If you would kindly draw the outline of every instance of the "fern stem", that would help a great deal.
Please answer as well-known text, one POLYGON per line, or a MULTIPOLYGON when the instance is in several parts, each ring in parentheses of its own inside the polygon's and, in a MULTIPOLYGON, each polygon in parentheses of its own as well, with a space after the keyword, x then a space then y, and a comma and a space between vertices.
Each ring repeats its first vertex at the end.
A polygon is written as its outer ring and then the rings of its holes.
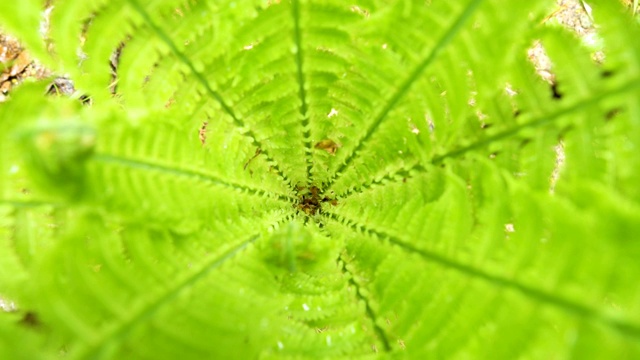
MULTIPOLYGON (((411 160, 411 163, 404 167, 398 169, 393 172, 386 172, 381 176, 376 175, 376 176, 358 184, 352 186, 342 193, 335 194, 339 198, 344 199, 354 194, 358 194, 377 186, 382 186, 388 183, 393 183, 397 181, 404 181, 412 176, 411 172, 423 172, 427 170, 415 160, 411 160)), ((403 162, 407 162, 404 159, 403 162)))
POLYGON ((499 287, 515 290, 528 297, 537 301, 548 304, 580 317, 605 324, 625 335, 640 339, 640 325, 612 317, 590 307, 517 281, 497 275, 488 273, 483 270, 454 260, 434 252, 418 248, 397 237, 382 231, 371 229, 353 220, 337 214, 328 214, 326 218, 349 227, 355 232, 360 233, 364 232, 372 237, 396 246, 409 253, 416 254, 428 261, 448 269, 462 273, 470 277, 480 279, 499 287))
POLYGON ((210 183, 217 186, 226 187, 244 193, 259 197, 267 196, 271 196, 275 199, 282 201, 290 202, 296 200, 288 195, 272 193, 270 190, 257 189, 211 176, 211 175, 193 170, 170 167, 143 161, 124 158, 112 155, 102 154, 97 154, 92 157, 92 161, 131 168, 141 171, 146 171, 157 172, 169 175, 184 177, 198 181, 210 183))
POLYGON ((408 77, 404 79, 397 89, 386 102, 379 113, 375 115, 374 119, 367 129, 364 136, 358 140, 354 149, 349 154, 336 171, 334 176, 328 183, 327 188, 330 189, 332 184, 357 157, 364 145, 366 143, 395 106, 408 92, 412 86, 421 76, 425 69, 429 67, 439 55, 452 41, 481 4, 484 0, 472 0, 458 17, 451 27, 442 37, 436 45, 414 69, 409 73, 408 77))
POLYGON ((339 260, 342 264, 341 270, 346 278, 348 279, 348 284, 354 288, 357 299, 361 301, 365 304, 365 311, 367 316, 370 320, 372 324, 375 333, 378 338, 382 343, 384 352, 388 353, 392 350, 390 344, 389 340, 385 332, 377 323, 377 317, 370 304, 369 299, 362 294, 361 287, 355 280, 354 274, 348 270, 347 263, 342 254, 339 256, 339 260))
POLYGON ((292 0, 292 15, 294 23, 294 38, 296 50, 295 54, 296 56, 297 78, 299 89, 298 93, 301 102, 299 110, 302 119, 303 135, 303 143, 305 148, 307 167, 307 185, 310 186, 312 182, 311 176, 312 162, 312 153, 310 141, 310 134, 308 112, 308 108, 306 91, 305 87, 306 81, 304 74, 304 62, 302 38, 300 26, 300 5, 299 0, 292 0))
POLYGON ((56 203, 41 201, 27 201, 7 199, 0 199, 0 206, 8 206, 14 208, 32 208, 47 207, 60 208, 64 205, 60 203, 56 203))

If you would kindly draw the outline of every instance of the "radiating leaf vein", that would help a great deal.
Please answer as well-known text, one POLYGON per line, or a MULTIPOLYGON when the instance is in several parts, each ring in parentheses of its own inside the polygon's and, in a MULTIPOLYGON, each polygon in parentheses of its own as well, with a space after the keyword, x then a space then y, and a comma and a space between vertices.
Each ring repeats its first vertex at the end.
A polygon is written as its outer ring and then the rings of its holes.
POLYGON ((100 154, 96 154, 92 159, 97 162, 117 165, 134 169, 141 171, 149 171, 162 173, 177 176, 189 178, 199 181, 201 181, 228 188, 258 197, 262 197, 266 195, 282 201, 292 201, 294 199, 288 195, 282 194, 276 194, 269 190, 255 188, 214 177, 203 172, 175 167, 170 167, 139 160, 129 159, 112 155, 100 154))

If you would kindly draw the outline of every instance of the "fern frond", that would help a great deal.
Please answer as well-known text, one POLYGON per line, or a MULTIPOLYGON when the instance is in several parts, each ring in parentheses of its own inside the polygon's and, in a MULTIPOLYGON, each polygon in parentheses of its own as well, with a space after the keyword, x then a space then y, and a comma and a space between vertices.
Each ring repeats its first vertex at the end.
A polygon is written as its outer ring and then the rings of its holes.
MULTIPOLYGON (((212 231, 197 235, 178 235, 160 230, 147 229, 136 225, 122 225, 91 214, 82 216, 76 223, 78 227, 67 232, 62 243, 49 253, 35 272, 42 279, 48 280, 29 290, 31 294, 48 293, 49 306, 38 306, 35 298, 25 302, 25 306, 34 302, 34 307, 45 323, 63 327, 66 337, 79 339, 67 345, 73 358, 83 358, 132 351, 127 344, 134 344, 137 338, 147 336, 155 332, 173 334, 173 343, 180 349, 186 333, 178 334, 172 328, 188 330, 174 323, 181 319, 167 313, 168 308, 196 317, 192 321, 217 321, 226 316, 235 317, 258 304, 266 310, 272 309, 265 286, 271 283, 264 278, 248 280, 247 285, 263 298, 256 303, 230 301, 244 309, 233 315, 229 306, 209 308, 207 301, 239 296, 237 292, 232 295, 226 285, 242 272, 242 266, 221 272, 217 268, 227 269, 235 257, 257 239, 258 235, 243 239, 242 227, 231 226, 224 220, 212 222, 212 231), (87 232, 88 224, 94 224, 95 231, 87 232), (67 288, 65 292, 57 291, 61 286, 67 288), (202 290, 211 295, 202 297, 202 290)), ((213 343, 204 339, 190 338, 191 347, 184 350, 195 355, 213 343)), ((224 331, 240 331, 248 327, 238 321, 222 322, 232 327, 219 329, 221 337, 230 336, 224 331)), ((146 342, 149 347, 133 350, 142 356, 145 351, 157 351, 155 340, 146 342)), ((264 220, 263 225, 274 221, 272 217, 264 220)), ((198 330, 194 326, 192 335, 198 330)), ((249 274, 258 272, 247 270, 249 274)))
POLYGON ((482 124, 478 119, 479 110, 468 104, 474 101, 479 102, 504 90, 508 76, 504 64, 511 63, 519 50, 523 53, 528 41, 521 38, 522 34, 529 36, 524 30, 532 25, 525 23, 517 24, 522 31, 515 31, 519 36, 499 30, 497 24, 512 27, 512 19, 500 14, 529 16, 529 12, 539 12, 541 3, 529 5, 513 4, 513 8, 505 12, 496 9, 505 5, 492 2, 477 3, 469 2, 467 10, 462 4, 455 5, 456 9, 440 9, 445 4, 434 4, 425 8, 423 18, 437 17, 443 12, 460 14, 460 24, 453 21, 440 25, 435 30, 441 37, 441 43, 421 43, 429 39, 416 40, 412 45, 413 56, 405 56, 417 59, 410 71, 397 75, 397 79, 404 79, 402 84, 384 86, 398 92, 381 103, 388 107, 380 111, 367 136, 358 146, 359 155, 353 154, 354 163, 350 166, 344 165, 336 172, 341 175, 344 171, 345 179, 337 178, 337 183, 331 187, 339 194, 349 191, 360 184, 366 184, 373 180, 377 181, 390 172, 406 171, 415 165, 417 158, 424 163, 436 153, 445 151, 457 142, 479 135, 478 129, 482 124), (368 152, 364 147, 377 150, 368 152))
POLYGON ((580 322, 584 318, 589 318, 600 326, 610 326, 613 333, 620 332, 615 343, 624 342, 626 336, 638 336, 639 320, 635 315, 637 289, 631 291, 625 301, 626 285, 620 287, 605 281, 598 282, 603 288, 594 288, 593 279, 635 273, 639 270, 632 259, 636 251, 634 246, 620 244, 619 239, 634 233, 640 211, 636 205, 626 204, 624 213, 619 210, 610 212, 611 218, 601 222, 595 222, 589 209, 581 211, 569 202, 553 198, 546 190, 536 195, 487 160, 474 159, 465 165, 464 180, 452 174, 443 177, 422 175, 407 181, 374 188, 363 194, 350 196, 349 201, 335 210, 336 218, 354 227, 354 232, 363 227, 369 234, 367 242, 385 239, 411 253, 417 254, 429 263, 438 264, 447 269, 464 273, 463 277, 484 279, 493 286, 510 288, 522 293, 530 301, 558 307, 563 316, 576 317, 580 322), (609 315, 612 309, 605 299, 615 296, 618 315, 609 315), (587 249, 582 246, 580 239, 591 238, 587 249), (572 213, 573 222, 568 222, 561 214, 572 213), (573 262, 555 262, 557 258, 573 258, 573 262), (621 258, 621 246, 632 253, 621 258), (492 189, 503 188, 503 196, 498 196, 492 189), (612 228, 607 224, 617 224, 613 228, 622 227, 620 231, 612 232, 612 228), (499 270, 501 275, 493 274, 491 269, 499 270), (381 208, 396 210, 380 212, 381 208), (478 269, 475 264, 482 264, 483 269, 478 269), (570 282, 570 287, 562 286, 570 282))
POLYGON ((265 350, 264 355, 268 357, 286 358, 311 357, 337 357, 369 354, 380 341, 374 332, 364 304, 358 294, 351 274, 344 271, 346 264, 335 264, 343 244, 338 238, 328 238, 326 233, 316 226, 291 222, 272 235, 269 240, 258 245, 260 252, 280 284, 280 291, 289 300, 281 316, 288 321, 283 323, 277 345, 265 350))
POLYGON ((57 352, 69 358, 297 358, 635 358, 640 357, 640 288, 637 284, 640 224, 640 161, 636 153, 640 142, 640 53, 638 24, 610 2, 592 0, 604 61, 592 61, 591 51, 567 31, 542 21, 551 2, 462 1, 323 1, 57 0, 51 12, 51 29, 41 34, 34 30, 43 9, 38 1, 1 5, 0 26, 17 34, 55 72, 69 76, 80 92, 72 98, 44 97, 44 83, 22 84, 0 107, 0 295, 17 303, 17 312, 0 313, 0 332, 19 345, 38 347, 33 353, 0 339, 0 357, 51 357, 57 352), (533 43, 542 44, 552 63, 550 83, 539 78, 526 53, 533 43), (27 313, 40 327, 25 327, 18 318, 27 313), (88 105, 76 100, 81 93, 92 99, 88 105))

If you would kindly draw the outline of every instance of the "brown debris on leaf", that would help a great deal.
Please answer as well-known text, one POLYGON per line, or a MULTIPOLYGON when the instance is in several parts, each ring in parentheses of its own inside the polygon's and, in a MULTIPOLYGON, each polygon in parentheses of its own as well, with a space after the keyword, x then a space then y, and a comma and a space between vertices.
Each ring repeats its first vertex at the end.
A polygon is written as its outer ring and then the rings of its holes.
POLYGON ((330 139, 324 139, 315 144, 314 148, 327 151, 330 155, 335 155, 336 151, 343 145, 337 143, 330 139))
MULTIPOLYGON (((207 136, 207 130, 208 122, 206 121, 204 121, 201 126, 198 133, 201 144, 203 146, 205 145, 207 136)), ((246 166, 245 164, 245 168, 246 170, 246 166)))
POLYGON ((300 197, 298 205, 293 205, 308 215, 313 216, 317 213, 322 211, 322 203, 328 202, 334 206, 338 205, 338 201, 328 196, 322 196, 322 191, 316 186, 311 186, 307 192, 305 187, 299 187, 297 188, 300 193, 300 197))
POLYGON ((22 318, 19 323, 24 326, 34 328, 38 328, 42 326, 42 324, 37 313, 30 311, 26 311, 28 312, 25 312, 22 318))

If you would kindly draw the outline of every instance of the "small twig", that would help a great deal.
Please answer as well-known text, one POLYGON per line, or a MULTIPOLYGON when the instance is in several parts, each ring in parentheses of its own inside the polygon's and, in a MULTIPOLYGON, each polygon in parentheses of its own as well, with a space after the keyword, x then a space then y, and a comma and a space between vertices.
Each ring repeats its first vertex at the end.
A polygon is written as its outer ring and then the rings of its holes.
POLYGON ((244 165, 243 170, 247 170, 246 169, 250 162, 256 158, 256 157, 260 155, 261 151, 261 149, 259 148, 257 148, 255 153, 244 165))

